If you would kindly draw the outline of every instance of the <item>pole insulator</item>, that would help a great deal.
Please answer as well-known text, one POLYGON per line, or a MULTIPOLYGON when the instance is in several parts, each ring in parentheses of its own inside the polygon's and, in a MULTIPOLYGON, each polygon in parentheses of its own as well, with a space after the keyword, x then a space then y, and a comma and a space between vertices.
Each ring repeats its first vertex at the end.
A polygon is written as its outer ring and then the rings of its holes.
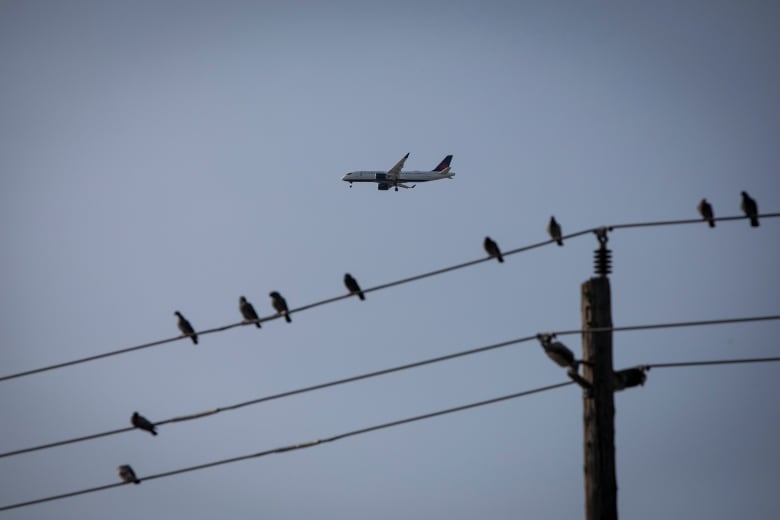
POLYGON ((612 251, 603 246, 594 252, 594 260, 595 274, 601 277, 605 277, 611 273, 611 259, 612 251))
POLYGON ((594 266, 595 274, 601 277, 605 277, 611 273, 612 251, 606 247, 608 240, 607 232, 608 228, 603 227, 595 230, 600 246, 599 249, 594 252, 594 266))

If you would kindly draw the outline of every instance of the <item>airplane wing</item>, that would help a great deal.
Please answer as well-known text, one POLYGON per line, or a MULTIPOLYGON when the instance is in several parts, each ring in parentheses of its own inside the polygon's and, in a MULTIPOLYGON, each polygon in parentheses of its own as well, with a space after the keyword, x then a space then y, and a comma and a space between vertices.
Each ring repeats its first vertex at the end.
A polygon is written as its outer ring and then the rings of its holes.
POLYGON ((393 180, 397 179, 401 172, 403 167, 406 160, 409 156, 408 152, 404 157, 395 164, 388 172, 388 176, 393 180))

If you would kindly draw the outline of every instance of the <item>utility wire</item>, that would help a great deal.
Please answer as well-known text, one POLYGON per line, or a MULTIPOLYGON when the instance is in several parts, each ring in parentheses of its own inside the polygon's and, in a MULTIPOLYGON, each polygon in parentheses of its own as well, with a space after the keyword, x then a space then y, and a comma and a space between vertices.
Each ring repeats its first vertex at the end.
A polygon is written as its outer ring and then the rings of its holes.
MULTIPOLYGON (((379 376, 485 352, 538 339, 536 335, 513 339, 484 346, 375 371, 292 390, 191 414, 179 416, 157 422, 155 426, 198 419, 248 406, 354 382, 379 376)), ((775 320, 780 320, 780 315, 697 321, 662 323, 591 329, 589 332, 613 332, 726 324, 775 320)), ((134 427, 122 428, 7 452, 0 453, 1 458, 42 450, 132 431, 134 427)), ((551 333, 557 336, 581 334, 584 330, 566 330, 551 333)), ((648 367, 661 365, 643 365, 648 367)))
MULTIPOLYGON (((73 360, 15 373, 0 377, 0 382, 74 365, 144 349, 188 338, 189 336, 180 335, 173 337, 73 360)), ((492 261, 494 257, 487 256, 474 260, 465 262, 364 289, 363 294, 382 290, 468 267, 484 262, 492 261)), ((604 229, 611 230, 618 229, 707 223, 702 219, 688 219, 684 220, 655 221, 620 224, 590 228, 562 236, 563 241, 595 232, 604 229)), ((243 321, 195 332, 199 336, 206 335, 238 327, 271 321, 282 317, 277 314, 250 321, 243 321)), ((303 311, 355 296, 349 293, 315 302, 289 310, 289 314, 303 311)), ((502 252, 504 257, 556 243, 552 239, 502 252)), ((715 217, 714 221, 747 220, 746 216, 715 217)), ((768 213, 757 216, 762 219, 780 217, 780 213, 768 213)))
MULTIPOLYGON (((510 340, 411 363, 318 384, 254 399, 201 412, 176 417, 153 423, 157 426, 177 422, 182 422, 202 418, 226 411, 233 410, 248 406, 340 385, 414 368, 497 349, 537 339, 535 335, 510 340)), ((135 429, 133 426, 85 436, 3 453, 0 453, 0 458, 51 448, 131 431, 135 429)))
POLYGON ((780 315, 768 315, 764 316, 757 316, 738 318, 730 318, 720 319, 661 323, 625 326, 592 328, 587 331, 577 329, 560 331, 552 333, 558 336, 578 334, 587 332, 591 333, 608 332, 616 332, 673 328, 716 325, 740 323, 764 321, 769 321, 780 320, 780 315))
POLYGON ((683 367, 704 366, 721 365, 742 364, 759 363, 780 362, 780 357, 767 357, 763 358, 751 358, 735 359, 713 360, 663 363, 654 363, 642 365, 640 366, 645 369, 658 368, 668 368, 683 367))
MULTIPOLYGON (((654 227, 676 225, 699 224, 705 223, 709 221, 699 218, 697 219, 689 219, 645 222, 629 223, 607 226, 608 230, 633 228, 644 227, 654 227)), ((725 217, 718 217, 711 220, 715 221, 725 221, 746 220, 750 218, 746 216, 729 216, 725 217)), ((775 218, 780 216, 780 213, 770 213, 762 215, 758 215, 757 218, 775 218)))
MULTIPOLYGON (((153 347, 183 339, 189 339, 189 336, 180 335, 139 345, 82 358, 16 373, 0 377, 0 382, 65 367, 84 363, 148 348, 153 347)), ((227 325, 197 332, 199 336, 223 331, 240 326, 254 324, 254 321, 246 322, 243 321, 227 325)), ((279 317, 277 315, 257 321, 268 321, 279 317)))
MULTIPOLYGON (((657 221, 631 223, 594 227, 564 235, 560 239, 565 240, 593 233, 604 228, 608 230, 643 227, 653 227, 675 225, 698 224, 707 224, 706 220, 700 218, 696 219, 657 221)), ((380 285, 364 290, 364 293, 380 290, 457 270, 484 262, 492 261, 494 257, 484 257, 479 259, 458 264, 380 285)), ((551 239, 513 249, 501 253, 504 257, 557 243, 551 239)), ((713 221, 745 220, 749 218, 745 216, 716 217, 713 221)), ((326 303, 330 303, 330 299, 305 306, 296 310, 308 309, 326 303)), ((757 216, 760 218, 775 218, 780 217, 780 213, 769 213, 757 216)))
MULTIPOLYGON (((350 431, 336 435, 299 444, 290 445, 246 455, 220 460, 138 478, 139 481, 147 481, 200 470, 231 463, 274 454, 304 449, 376 431, 471 409, 547 391, 574 384, 568 381, 481 401, 389 422, 360 429, 350 431)), ((4 511, 61 499, 101 491, 130 483, 128 481, 115 483, 47 497, 8 505, 0 507, 0 511, 4 511)))
POLYGON ((0 458, 8 457, 61 446, 109 436, 134 430, 136 427, 127 427, 125 428, 117 429, 99 433, 69 439, 50 443, 12 451, 0 453, 0 458))
MULTIPOLYGON (((243 456, 236 457, 148 476, 138 480, 151 480, 203 469, 272 454, 303 449, 357 435, 451 413, 545 391, 573 384, 573 382, 565 382, 523 392, 426 414, 349 432, 327 438, 296 445, 292 445, 243 456)), ((754 363, 780 362, 780 357, 769 357, 767 358, 753 358, 699 361, 643 364, 638 367, 645 369, 700 366, 724 365, 754 363)), ((101 491, 128 484, 128 482, 118 482, 105 485, 0 507, 0 511, 8 510, 80 495, 101 491)), ((133 429, 129 428, 117 431, 125 431, 133 429)))

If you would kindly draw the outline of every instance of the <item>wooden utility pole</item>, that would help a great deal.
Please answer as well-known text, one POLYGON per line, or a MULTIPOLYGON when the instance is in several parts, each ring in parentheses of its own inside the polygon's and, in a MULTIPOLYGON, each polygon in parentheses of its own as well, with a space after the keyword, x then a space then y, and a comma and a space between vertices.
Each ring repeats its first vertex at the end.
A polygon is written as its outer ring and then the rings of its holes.
POLYGON ((583 401, 584 423, 584 463, 586 520, 617 520, 617 489, 615 465, 614 432, 614 393, 612 347, 612 332, 591 332, 592 328, 612 328, 610 283, 608 278, 610 253, 606 248, 606 229, 598 234, 601 247, 596 253, 596 266, 597 276, 583 283, 581 289, 581 302, 583 341, 583 375, 592 387, 584 393, 583 401))

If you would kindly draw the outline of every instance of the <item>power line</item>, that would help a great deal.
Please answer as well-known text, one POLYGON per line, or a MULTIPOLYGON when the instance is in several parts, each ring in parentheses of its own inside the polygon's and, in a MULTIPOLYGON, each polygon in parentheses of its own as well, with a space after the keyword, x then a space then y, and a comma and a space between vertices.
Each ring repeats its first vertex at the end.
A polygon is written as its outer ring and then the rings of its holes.
MULTIPOLYGON (((538 335, 530 335, 432 358, 317 384, 204 411, 175 417, 154 423, 156 426, 199 419, 248 406, 354 382, 379 376, 485 352, 535 340, 538 335)), ((593 328, 593 332, 614 332, 717 325, 776 320, 780 320, 780 315, 736 318, 648 324, 606 328, 593 328)), ((26 448, 0 453, 1 458, 47 449, 127 432, 135 430, 133 426, 84 436, 26 448)), ((580 334, 584 331, 579 329, 553 332, 557 336, 580 334)), ((643 365, 648 367, 661 365, 643 365)))
MULTIPOLYGON (((629 223, 607 226, 608 230, 644 227, 655 227, 675 225, 700 224, 708 222, 708 221, 701 218, 696 219, 689 219, 675 220, 657 221, 629 223)), ((725 221, 746 220, 750 217, 744 216, 732 216, 712 218, 713 221, 725 221)), ((763 215, 758 215, 757 218, 775 218, 780 216, 780 213, 771 213, 763 215)))
MULTIPOLYGON (((606 229, 610 231, 617 229, 625 229, 643 227, 654 227, 676 225, 700 224, 708 222, 700 218, 696 219, 672 220, 630 223, 593 227, 561 236, 562 241, 590 234, 602 229, 606 229)), ((493 261, 493 257, 484 257, 479 259, 458 264, 373 287, 364 291, 365 293, 384 289, 457 270, 484 262, 493 261)), ((504 257, 557 243, 554 239, 550 239, 502 252, 504 257)), ((726 216, 712 219, 716 221, 746 220, 750 217, 742 216, 726 216)), ((775 218, 780 217, 780 213, 759 214, 758 218, 775 218)), ((331 301, 322 301, 297 309, 301 310, 310 308, 331 301)))
MULTIPOLYGON (((163 478, 213 467, 264 456, 309 448, 355 436, 393 427, 467 410, 543 392, 574 384, 568 381, 502 396, 490 399, 441 410, 351 431, 320 439, 299 444, 294 444, 250 454, 211 462, 147 476, 137 480, 145 481, 163 478)), ((100 491, 127 484, 128 482, 115 483, 47 497, 0 507, 0 511, 3 511, 100 491)))
POLYGON ((780 357, 767 357, 763 358, 749 358, 735 359, 713 360, 694 361, 684 362, 656 363, 641 365, 644 369, 659 368, 668 368, 683 367, 704 366, 742 364, 780 362, 780 357))
POLYGON ((128 427, 124 428, 118 429, 108 431, 79 437, 21 449, 0 453, 0 458, 8 457, 61 446, 109 436, 134 430, 134 427, 128 427))
MULTIPOLYGON (((701 326, 705 326, 751 322, 780 320, 780 315, 768 315, 764 316, 755 316, 749 317, 691 321, 649 324, 625 326, 590 328, 587 332, 616 332, 645 330, 675 328, 701 326)), ((558 336, 580 334, 585 331, 576 329, 555 332, 554 334, 558 336)))
MULTIPOLYGON (((0 377, 0 382, 101 359, 161 345, 188 338, 188 336, 181 335, 164 339, 64 362, 15 373, 0 377)), ((461 263, 364 289, 364 293, 374 292, 450 272, 493 260, 489 255, 481 258, 461 263)), ((705 223, 707 221, 700 219, 656 221, 619 224, 589 228, 562 236, 563 241, 592 233, 604 229, 611 230, 644 227, 697 224, 705 223)), ((224 331, 241 326, 252 325, 257 322, 262 323, 280 318, 280 315, 276 314, 260 318, 256 321, 243 321, 195 332, 200 336, 224 331)), ((290 310, 289 314, 300 312, 324 305, 330 304, 354 296, 348 293, 307 304, 290 310)), ((509 250, 502 253, 505 257, 556 243, 552 239, 509 250)), ((715 217, 714 221, 746 220, 746 216, 715 217)), ((780 217, 780 213, 768 213, 757 216, 762 219, 780 217)))
MULTIPOLYGON (((177 422, 182 422, 207 417, 221 412, 233 410, 248 406, 340 385, 414 368, 497 349, 537 339, 535 335, 510 340, 411 363, 318 384, 258 398, 231 405, 192 414, 176 417, 153 423, 157 426, 177 422)), ((133 426, 104 432, 8 452, 0 453, 0 458, 51 448, 131 431, 136 430, 133 426)))
MULTIPOLYGON (((183 339, 188 339, 188 336, 181 335, 130 347, 60 363, 39 368, 16 373, 0 377, 0 382, 31 375, 38 373, 97 360, 104 358, 127 353, 169 343, 183 339)), ((197 332, 197 335, 204 335, 222 331, 241 326, 254 324, 254 322, 242 322, 244 321, 197 332)), ((279 317, 277 315, 257 321, 268 321, 279 317)))
MULTIPOLYGON (((304 449, 358 435, 422 420, 479 407, 571 385, 571 381, 547 386, 491 399, 390 422, 344 433, 326 438, 295 445, 291 445, 242 456, 235 457, 152 475, 138 479, 144 481, 158 479, 226 464, 279 453, 304 449)), ((770 357, 766 358, 752 358, 660 363, 652 363, 639 366, 644 369, 701 366, 775 362, 780 362, 780 357, 770 357)), ((98 492, 128 484, 127 481, 114 483, 47 497, 0 507, 0 511, 9 510, 90 493, 98 492)), ((134 428, 128 428, 118 431, 128 431, 134 428)), ((633 328, 625 330, 637 330, 633 328)))

